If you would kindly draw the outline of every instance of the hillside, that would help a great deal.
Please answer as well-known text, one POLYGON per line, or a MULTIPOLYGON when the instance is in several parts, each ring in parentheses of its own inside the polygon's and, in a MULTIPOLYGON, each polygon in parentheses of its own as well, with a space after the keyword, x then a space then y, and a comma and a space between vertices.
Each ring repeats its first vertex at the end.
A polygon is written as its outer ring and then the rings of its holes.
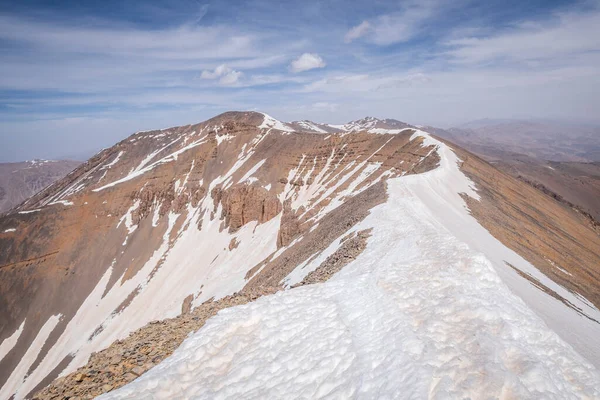
POLYGON ((538 188, 543 192, 560 200, 566 205, 589 215, 593 219, 589 222, 596 225, 600 219, 600 167, 598 163, 597 141, 600 131, 594 131, 593 127, 575 125, 567 127, 536 123, 520 124, 513 122, 495 123, 485 120, 476 124, 468 124, 469 129, 454 128, 449 130, 428 127, 424 128, 477 154, 492 163, 501 170, 538 188), (531 142, 543 143, 544 150, 531 142), (551 161, 557 153, 559 161, 551 161))
POLYGON ((279 397, 291 393, 298 397, 376 397, 401 391, 409 397, 433 396, 598 397, 600 384, 600 310, 600 238, 579 213, 457 146, 400 121, 366 118, 342 125, 317 124, 308 120, 286 124, 260 112, 229 112, 195 125, 138 133, 101 152, 0 220, 0 397, 89 397, 107 393, 106 398, 279 397))
POLYGON ((57 161, 45 160, 34 160, 17 163, 0 163, 0 213, 6 212, 41 190, 45 188, 63 177, 82 163, 75 161, 61 160, 57 161))

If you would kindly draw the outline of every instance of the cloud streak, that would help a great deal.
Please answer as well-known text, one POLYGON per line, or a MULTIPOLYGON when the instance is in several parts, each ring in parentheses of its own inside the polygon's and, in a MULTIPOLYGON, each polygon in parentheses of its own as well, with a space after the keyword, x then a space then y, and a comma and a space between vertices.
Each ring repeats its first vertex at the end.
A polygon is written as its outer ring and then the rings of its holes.
POLYGON ((349 43, 357 39, 362 38, 370 42, 380 46, 387 46, 393 44, 407 41, 418 35, 428 21, 444 8, 444 2, 437 0, 423 0, 421 1, 408 1, 403 3, 399 10, 379 15, 371 20, 365 20, 348 31, 345 36, 345 42, 349 43))
POLYGON ((538 61, 567 62, 567 58, 579 55, 592 53, 600 51, 600 12, 572 12, 557 14, 548 21, 519 23, 514 28, 486 36, 470 36, 454 39, 445 43, 449 48, 446 54, 455 62, 468 64, 500 61, 505 62, 527 62, 538 61))
POLYGON ((346 34, 344 40, 347 43, 349 43, 364 36, 368 33, 371 28, 371 24, 367 21, 363 21, 358 25, 350 29, 346 34))

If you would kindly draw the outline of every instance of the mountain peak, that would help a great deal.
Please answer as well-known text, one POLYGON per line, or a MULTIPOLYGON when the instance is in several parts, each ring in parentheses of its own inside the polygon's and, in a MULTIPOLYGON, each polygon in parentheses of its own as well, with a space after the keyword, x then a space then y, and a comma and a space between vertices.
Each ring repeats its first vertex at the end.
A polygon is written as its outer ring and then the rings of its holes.
POLYGON ((344 135, 350 133, 355 133, 365 131, 369 133, 388 134, 394 134, 402 132, 405 129, 414 129, 415 127, 409 124, 393 119, 380 119, 370 116, 348 122, 340 125, 323 123, 318 123, 308 120, 294 121, 289 124, 299 131, 307 131, 317 133, 339 134, 344 135))

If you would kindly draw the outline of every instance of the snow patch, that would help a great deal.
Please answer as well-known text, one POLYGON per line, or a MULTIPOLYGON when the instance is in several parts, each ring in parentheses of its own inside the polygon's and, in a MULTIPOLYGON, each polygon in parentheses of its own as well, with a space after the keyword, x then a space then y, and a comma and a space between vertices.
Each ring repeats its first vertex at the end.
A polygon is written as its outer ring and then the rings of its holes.
POLYGON ((66 206, 71 206, 75 204, 71 201, 65 200, 59 200, 52 202, 47 205, 56 205, 60 204, 66 206))
POLYGON ((267 133, 268 132, 273 129, 289 133, 294 132, 293 128, 274 118, 264 113, 260 113, 264 116, 263 122, 257 127, 260 129, 268 129, 267 133))
MULTIPOLYGON (((284 278, 283 283, 284 287, 288 288, 300 282, 310 273, 314 271, 330 256, 336 252, 341 245, 342 238, 355 230, 353 230, 346 232, 335 240, 324 250, 315 257, 310 257, 303 263, 297 266, 289 275, 284 278)), ((317 224, 312 228, 316 228, 317 224)))
POLYGON ((35 386, 30 384, 29 376, 26 375, 30 367, 34 362, 49 336, 62 318, 62 314, 52 316, 47 320, 39 331, 24 355, 5 383, 0 390, 0 398, 6 399, 11 398, 14 392, 14 399, 19 400, 24 398, 35 386))
POLYGON ((216 135, 215 137, 217 141, 217 146, 224 142, 230 141, 232 139, 236 137, 234 135, 226 134, 224 135, 216 135))
POLYGON ((549 262, 553 267, 557 269, 561 272, 567 275, 572 276, 572 274, 566 270, 557 265, 555 262, 545 257, 545 260, 549 262))
POLYGON ((258 170, 266 161, 266 159, 263 159, 254 165, 238 182, 239 183, 243 182, 247 180, 258 171, 258 170))
POLYGON ((133 173, 141 171, 146 165, 160 153, 181 139, 182 138, 177 138, 164 146, 147 155, 140 163, 140 164, 131 171, 130 174, 133 173))
POLYGON ((321 128, 313 123, 309 121, 297 121, 296 124, 307 130, 319 133, 328 133, 327 131, 321 128))
POLYGON ((100 169, 102 170, 109 169, 117 163, 120 159, 124 153, 124 151, 120 151, 114 159, 109 163, 105 165, 100 169))
POLYGON ((23 331, 25 325, 26 319, 24 319, 18 329, 10 336, 3 340, 0 346, 0 360, 1 362, 8 353, 16 344, 19 338, 23 331))
POLYGON ((376 128, 372 128, 368 130, 369 133, 378 134, 398 134, 403 132, 412 130, 411 128, 395 129, 376 128))
POLYGON ((19 211, 18 214, 28 214, 38 212, 42 210, 40 209, 35 209, 33 210, 19 211))

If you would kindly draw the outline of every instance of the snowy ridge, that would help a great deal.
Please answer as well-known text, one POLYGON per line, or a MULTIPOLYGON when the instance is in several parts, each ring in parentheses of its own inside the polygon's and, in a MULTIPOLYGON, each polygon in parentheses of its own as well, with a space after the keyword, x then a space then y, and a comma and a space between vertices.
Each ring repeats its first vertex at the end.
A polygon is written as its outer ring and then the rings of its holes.
POLYGON ((366 117, 362 119, 350 122, 344 125, 343 125, 341 129, 347 132, 353 132, 357 131, 368 130, 375 127, 379 120, 373 117, 366 117))
POLYGON ((321 128, 316 124, 312 122, 307 120, 302 120, 304 121, 296 121, 292 123, 296 124, 305 130, 312 131, 318 133, 329 133, 329 132, 321 128))
POLYGON ((352 133, 361 132, 365 131, 369 133, 378 134, 397 134, 415 128, 407 124, 391 119, 386 119, 382 120, 372 117, 365 117, 365 118, 349 122, 349 123, 339 125, 331 124, 319 124, 306 120, 292 122, 291 124, 300 128, 301 130, 319 133, 326 133, 343 136, 352 133))
POLYGON ((294 129, 286 124, 264 113, 260 113, 264 116, 263 122, 257 127, 260 129, 266 129, 267 133, 273 129, 283 132, 289 133, 294 132, 294 129))
POLYGON ((367 130, 369 133, 380 134, 396 134, 400 133, 404 131, 411 130, 411 128, 394 129, 376 128, 371 128, 367 130))
MULTIPOLYGON (((533 266, 495 239, 470 215, 460 193, 479 199, 473 184, 458 168, 459 160, 450 148, 418 130, 411 139, 422 138, 424 146, 435 145, 440 157, 440 165, 431 172, 388 179, 388 201, 372 209, 371 214, 352 230, 374 229, 365 251, 327 282, 284 291, 249 304, 223 310, 200 330, 188 338, 172 356, 129 385, 100 397, 102 399, 243 398, 369 398, 396 397, 400 392, 404 398, 600 398, 600 375, 597 369, 559 336, 561 329, 556 323, 562 321, 562 329, 579 329, 579 351, 595 363, 600 361, 599 347, 600 328, 560 302, 543 294, 509 268, 507 262, 528 273, 541 275, 533 266)), ((555 284, 552 288, 597 320, 600 316, 597 309, 555 284)), ((298 280, 293 271, 289 279, 298 280)))

